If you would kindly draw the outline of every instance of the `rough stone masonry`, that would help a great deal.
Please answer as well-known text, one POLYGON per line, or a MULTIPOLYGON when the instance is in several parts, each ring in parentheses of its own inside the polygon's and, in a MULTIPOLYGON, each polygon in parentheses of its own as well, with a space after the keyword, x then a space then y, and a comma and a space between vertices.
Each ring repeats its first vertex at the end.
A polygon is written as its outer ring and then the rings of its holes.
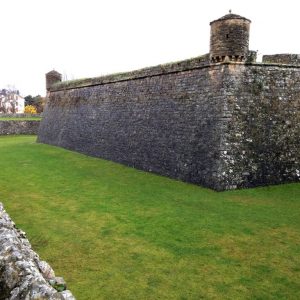
POLYGON ((22 121, 14 120, 13 121, 7 120, 4 121, 0 120, 0 135, 18 135, 22 134, 29 135, 35 135, 38 133, 38 129, 40 122, 39 120, 30 121, 26 120, 22 121))
POLYGON ((0 300, 76 300, 71 292, 65 289, 66 287, 62 278, 56 277, 51 267, 45 261, 41 261, 38 256, 31 248, 29 241, 27 240, 24 232, 16 228, 14 223, 4 209, 0 202, 0 300))
POLYGON ((55 71, 49 72, 46 76, 48 99, 43 119, 39 128, 38 141, 58 146, 121 163, 129 166, 212 188, 216 190, 222 190, 298 181, 300 177, 299 150, 300 120, 300 56, 283 54, 265 56, 262 63, 256 63, 256 52, 248 50, 249 40, 250 20, 234 14, 229 14, 211 23, 210 53, 196 58, 131 72, 68 82, 61 82, 61 75, 55 71))

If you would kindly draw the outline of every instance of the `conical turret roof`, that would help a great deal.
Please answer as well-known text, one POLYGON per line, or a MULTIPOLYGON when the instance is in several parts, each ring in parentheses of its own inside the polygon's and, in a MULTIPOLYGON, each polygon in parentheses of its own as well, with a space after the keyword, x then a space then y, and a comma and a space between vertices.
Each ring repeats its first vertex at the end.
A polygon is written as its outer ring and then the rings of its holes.
POLYGON ((211 24, 218 21, 222 21, 232 19, 241 19, 246 20, 250 22, 252 21, 242 16, 235 14, 230 13, 228 14, 227 14, 222 17, 211 22, 209 23, 211 24))
POLYGON ((46 75, 63 75, 61 74, 60 73, 53 69, 54 70, 49 71, 51 72, 46 73, 46 75))

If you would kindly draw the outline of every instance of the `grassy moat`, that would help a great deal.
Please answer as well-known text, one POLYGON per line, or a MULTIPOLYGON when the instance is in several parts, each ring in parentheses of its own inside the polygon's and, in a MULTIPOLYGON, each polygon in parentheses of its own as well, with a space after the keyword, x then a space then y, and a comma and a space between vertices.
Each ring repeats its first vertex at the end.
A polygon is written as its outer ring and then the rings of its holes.
POLYGON ((0 200, 18 227, 27 232, 27 236, 40 257, 50 263, 58 276, 63 276, 69 288, 79 300, 122 299, 300 299, 300 184, 293 184, 218 193, 204 188, 133 169, 111 162, 87 156, 51 146, 35 143, 36 136, 19 136, 15 137, 0 137, 0 200))

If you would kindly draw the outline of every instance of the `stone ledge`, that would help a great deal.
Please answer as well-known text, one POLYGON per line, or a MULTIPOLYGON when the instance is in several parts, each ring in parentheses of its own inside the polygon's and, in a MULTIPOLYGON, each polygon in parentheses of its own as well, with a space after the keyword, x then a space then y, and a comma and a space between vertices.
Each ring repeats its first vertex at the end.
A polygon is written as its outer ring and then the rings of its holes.
POLYGON ((188 70, 210 66, 209 59, 209 53, 201 56, 177 62, 169 63, 127 72, 117 73, 98 77, 81 79, 69 81, 60 82, 55 84, 51 86, 50 91, 56 91, 65 90, 84 87, 104 84, 130 80, 166 74, 180 72, 188 70))
POLYGON ((262 60, 263 63, 272 63, 279 64, 298 65, 299 67, 300 63, 300 55, 298 54, 274 54, 272 55, 263 55, 262 60))
POLYGON ((88 87, 119 82, 132 80, 156 76, 164 75, 205 68, 212 67, 216 67, 222 65, 230 65, 228 64, 248 66, 266 67, 270 66, 282 68, 300 68, 300 65, 289 63, 270 62, 266 61, 261 63, 259 62, 235 62, 231 61, 227 62, 222 62, 210 63, 209 58, 209 54, 205 54, 205 55, 181 61, 154 66, 128 72, 117 73, 98 77, 80 79, 76 80, 59 82, 52 85, 49 89, 50 92, 62 91, 67 90, 88 87))
POLYGON ((33 299, 46 300, 76 300, 70 291, 66 290, 66 286, 62 278, 55 276, 54 272, 47 262, 41 261, 37 253, 33 251, 29 242, 26 238, 26 234, 22 231, 16 228, 15 224, 11 219, 4 209, 2 203, 0 203, 0 300, 29 300, 33 299))

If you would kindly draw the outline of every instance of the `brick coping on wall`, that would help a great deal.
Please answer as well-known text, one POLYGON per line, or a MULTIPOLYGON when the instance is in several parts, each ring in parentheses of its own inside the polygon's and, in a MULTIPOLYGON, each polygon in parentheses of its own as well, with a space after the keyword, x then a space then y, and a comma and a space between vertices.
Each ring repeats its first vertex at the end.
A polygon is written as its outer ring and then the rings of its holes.
POLYGON ((245 62, 234 62, 230 61, 226 62, 213 63, 213 64, 209 62, 209 54, 201 56, 177 62, 169 63, 141 69, 127 72, 118 73, 96 77, 60 82, 55 84, 50 88, 50 92, 60 91, 87 87, 107 84, 151 77, 164 75, 182 72, 192 70, 231 64, 232 65, 242 65, 262 67, 271 66, 282 68, 295 68, 299 69, 300 65, 290 64, 271 63, 259 62, 243 63, 245 62))

